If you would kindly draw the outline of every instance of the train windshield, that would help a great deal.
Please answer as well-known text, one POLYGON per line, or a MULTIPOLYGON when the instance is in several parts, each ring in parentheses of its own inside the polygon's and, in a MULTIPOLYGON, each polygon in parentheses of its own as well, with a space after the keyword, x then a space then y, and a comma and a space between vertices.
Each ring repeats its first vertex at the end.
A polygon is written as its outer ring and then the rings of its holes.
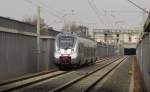
POLYGON ((75 39, 75 37, 69 36, 61 36, 59 39, 59 40, 58 44, 59 48, 65 49, 69 49, 74 47, 75 39))

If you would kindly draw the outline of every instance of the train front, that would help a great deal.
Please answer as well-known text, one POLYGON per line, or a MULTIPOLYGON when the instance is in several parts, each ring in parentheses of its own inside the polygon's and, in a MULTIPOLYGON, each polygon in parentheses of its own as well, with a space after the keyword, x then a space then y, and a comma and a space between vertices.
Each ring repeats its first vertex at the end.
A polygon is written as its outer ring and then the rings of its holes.
POLYGON ((76 64, 77 52, 77 37, 75 35, 71 34, 61 34, 56 37, 55 46, 55 55, 54 53, 55 60, 55 64, 59 66, 70 66, 76 64))

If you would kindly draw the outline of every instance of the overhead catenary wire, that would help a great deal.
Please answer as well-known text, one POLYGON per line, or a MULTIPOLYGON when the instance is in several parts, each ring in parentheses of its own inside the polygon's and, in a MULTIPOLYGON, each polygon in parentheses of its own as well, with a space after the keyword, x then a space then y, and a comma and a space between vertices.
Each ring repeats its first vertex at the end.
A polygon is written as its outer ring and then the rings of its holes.
POLYGON ((99 10, 96 9, 98 8, 94 5, 96 4, 94 4, 89 0, 88 1, 88 2, 90 6, 100 21, 105 27, 106 25, 102 19, 99 14, 99 10))
POLYGON ((28 3, 37 7, 38 7, 38 5, 29 0, 22 0, 28 3))
MULTIPOLYGON (((45 13, 55 17, 61 20, 61 22, 62 20, 64 24, 66 24, 68 20, 69 23, 69 20, 65 18, 65 15, 67 15, 63 13, 59 11, 58 11, 55 9, 51 7, 49 9, 49 6, 43 2, 39 0, 35 1, 37 2, 30 0, 23 0, 26 2, 31 4, 32 5, 36 6, 36 7, 40 6, 41 10, 45 11, 45 13)), ((98 12, 100 12, 96 9, 97 8, 93 6, 93 9, 95 9, 95 11, 97 15, 97 16, 101 22, 102 24, 106 26, 106 25, 100 16, 98 12)), ((81 22, 78 24, 83 25, 84 24, 83 21, 82 23, 80 19, 78 19, 78 22, 81 22)), ((56 23, 56 19, 54 20, 49 24, 52 25, 54 23, 56 23)))
MULTIPOLYGON (((61 20, 63 21, 64 24, 66 24, 66 21, 70 21, 64 18, 64 16, 65 14, 62 13, 58 11, 55 9, 49 6, 47 4, 44 3, 39 0, 38 0, 39 2, 38 3, 39 3, 39 5, 43 6, 46 12, 46 13, 49 13, 50 12, 53 13, 55 17, 59 18, 61 20), (50 10, 53 10, 55 13, 52 12, 50 10), (61 14, 62 16, 60 16, 61 14), (47 11, 49 11, 47 12, 47 11), (48 7, 48 8, 47 8, 48 7), (57 13, 57 14, 56 13, 57 13)), ((53 21, 50 23, 51 26, 52 24, 56 23, 56 20, 53 21)))
POLYGON ((144 12, 148 14, 149 14, 149 12, 135 3, 133 1, 129 0, 126 1, 128 1, 136 7, 143 11, 144 12))
POLYGON ((57 10, 52 7, 51 7, 48 5, 46 4, 49 3, 45 1, 47 0, 43 1, 47 3, 44 3, 40 0, 38 0, 40 4, 46 7, 47 7, 52 10, 56 13, 60 15, 64 15, 62 16, 66 15, 61 12, 57 10))
MULTIPOLYGON (((55 9, 51 7, 50 7, 46 4, 39 0, 36 0, 39 2, 36 2, 36 3, 30 0, 24 0, 27 2, 37 7, 40 6, 42 10, 47 11, 45 12, 63 21, 64 25, 65 24, 70 21, 72 21, 65 18, 65 17, 67 14, 62 13, 59 11, 58 11, 55 9), (56 12, 49 11, 52 10, 56 12), (60 16, 61 15, 63 16, 60 16)), ((57 21, 55 20, 50 23, 51 25, 57 21)), ((78 19, 80 22, 81 23, 81 20, 78 19)), ((82 25, 83 24, 81 24, 81 25, 82 25)))
POLYGON ((51 15, 55 17, 56 17, 61 20, 65 21, 67 20, 62 17, 52 12, 48 9, 46 9, 48 8, 40 4, 38 4, 30 0, 23 0, 37 7, 40 6, 40 8, 44 10, 51 15))
MULTIPOLYGON (((49 6, 45 3, 44 4, 41 0, 37 0, 40 1, 38 3, 43 6, 47 7, 54 11, 59 15, 63 15, 62 16, 66 21, 70 21, 72 20, 65 19, 65 15, 66 16, 69 14, 65 14, 59 11, 58 11, 55 9, 49 6)), ((77 16, 76 17, 78 21, 78 22, 77 25, 79 22, 79 25, 83 25, 85 23, 81 22, 81 21, 77 16)), ((77 15, 73 13, 75 12, 74 11, 73 9, 71 15, 77 15)), ((51 24, 55 23, 56 21, 55 19, 52 23, 51 21, 51 24)), ((73 21, 76 22, 77 22, 77 21, 73 21)), ((47 3, 48 3, 48 2, 47 1, 47 3)))
MULTIPOLYGON (((64 15, 62 17, 68 16, 66 15, 68 14, 61 13, 63 12, 58 11, 55 9, 47 5, 45 5, 47 4, 40 1, 42 0, 39 0, 42 4, 48 7, 52 10, 53 10, 60 15, 64 15)), ((72 15, 76 15, 74 14, 73 13, 73 9, 72 11, 72 15)), ((79 18, 78 19, 80 22, 79 18)), ((48 2, 47 1, 47 3, 48 3, 48 2)))
MULTIPOLYGON (((104 25, 104 26, 108 27, 108 25, 106 25, 106 24, 100 16, 100 11, 97 7, 93 0, 91 0, 91 2, 92 5, 97 13, 98 16, 100 20, 104 25)), ((116 16, 115 16, 111 14, 107 14, 114 19, 116 16)), ((106 15, 106 12, 105 13, 106 15)), ((89 0, 89 1, 90 1, 90 0, 89 0)))
POLYGON ((118 13, 142 13, 138 11, 140 10, 137 11, 133 10, 132 10, 104 10, 105 12, 118 13))

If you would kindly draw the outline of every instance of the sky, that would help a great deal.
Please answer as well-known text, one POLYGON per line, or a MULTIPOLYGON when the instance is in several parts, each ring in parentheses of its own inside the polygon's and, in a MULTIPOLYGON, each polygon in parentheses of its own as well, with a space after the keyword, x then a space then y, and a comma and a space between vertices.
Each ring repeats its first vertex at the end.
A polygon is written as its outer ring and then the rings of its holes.
MULTIPOLYGON (((147 17, 147 14, 141 10, 136 7, 127 0, 0 0, 0 16, 7 17, 21 21, 25 19, 23 18, 29 17, 33 17, 37 15, 37 6, 39 5, 41 8, 41 16, 49 26, 50 27, 52 27, 57 30, 61 30, 65 23, 69 23, 74 22, 79 25, 83 25, 92 28, 96 29, 101 28, 123 28, 130 29, 135 28, 142 27, 147 17)), ((150 11, 150 0, 130 0, 132 1, 138 5, 146 10, 150 11)))

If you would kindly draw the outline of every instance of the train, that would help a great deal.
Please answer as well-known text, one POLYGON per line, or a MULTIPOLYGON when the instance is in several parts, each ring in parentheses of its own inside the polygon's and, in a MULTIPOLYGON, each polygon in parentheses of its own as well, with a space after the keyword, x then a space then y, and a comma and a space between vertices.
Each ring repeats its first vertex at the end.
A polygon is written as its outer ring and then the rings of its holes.
POLYGON ((97 60, 99 57, 100 56, 108 56, 107 54, 113 53, 112 54, 112 55, 116 55, 114 54, 115 52, 114 48, 107 48, 109 47, 107 44, 107 46, 99 44, 95 41, 94 40, 82 37, 81 37, 74 33, 64 32, 65 33, 60 33, 56 36, 55 43, 54 60, 55 65, 59 67, 59 68, 63 68, 67 67, 78 66, 76 67, 86 64, 94 64, 97 60), (110 49, 111 52, 107 51, 110 49), (102 55, 99 54, 104 54, 102 55), (112 49, 114 50, 111 50, 112 49), (104 52, 101 52, 102 51, 104 52))
POLYGON ((84 64, 90 63, 94 63, 96 60, 97 59, 95 54, 97 43, 95 41, 81 37, 80 38, 77 34, 73 33, 61 33, 56 36, 55 45, 55 51, 54 55, 55 59, 55 64, 60 67, 61 65, 61 67, 74 66, 80 66, 84 64))

